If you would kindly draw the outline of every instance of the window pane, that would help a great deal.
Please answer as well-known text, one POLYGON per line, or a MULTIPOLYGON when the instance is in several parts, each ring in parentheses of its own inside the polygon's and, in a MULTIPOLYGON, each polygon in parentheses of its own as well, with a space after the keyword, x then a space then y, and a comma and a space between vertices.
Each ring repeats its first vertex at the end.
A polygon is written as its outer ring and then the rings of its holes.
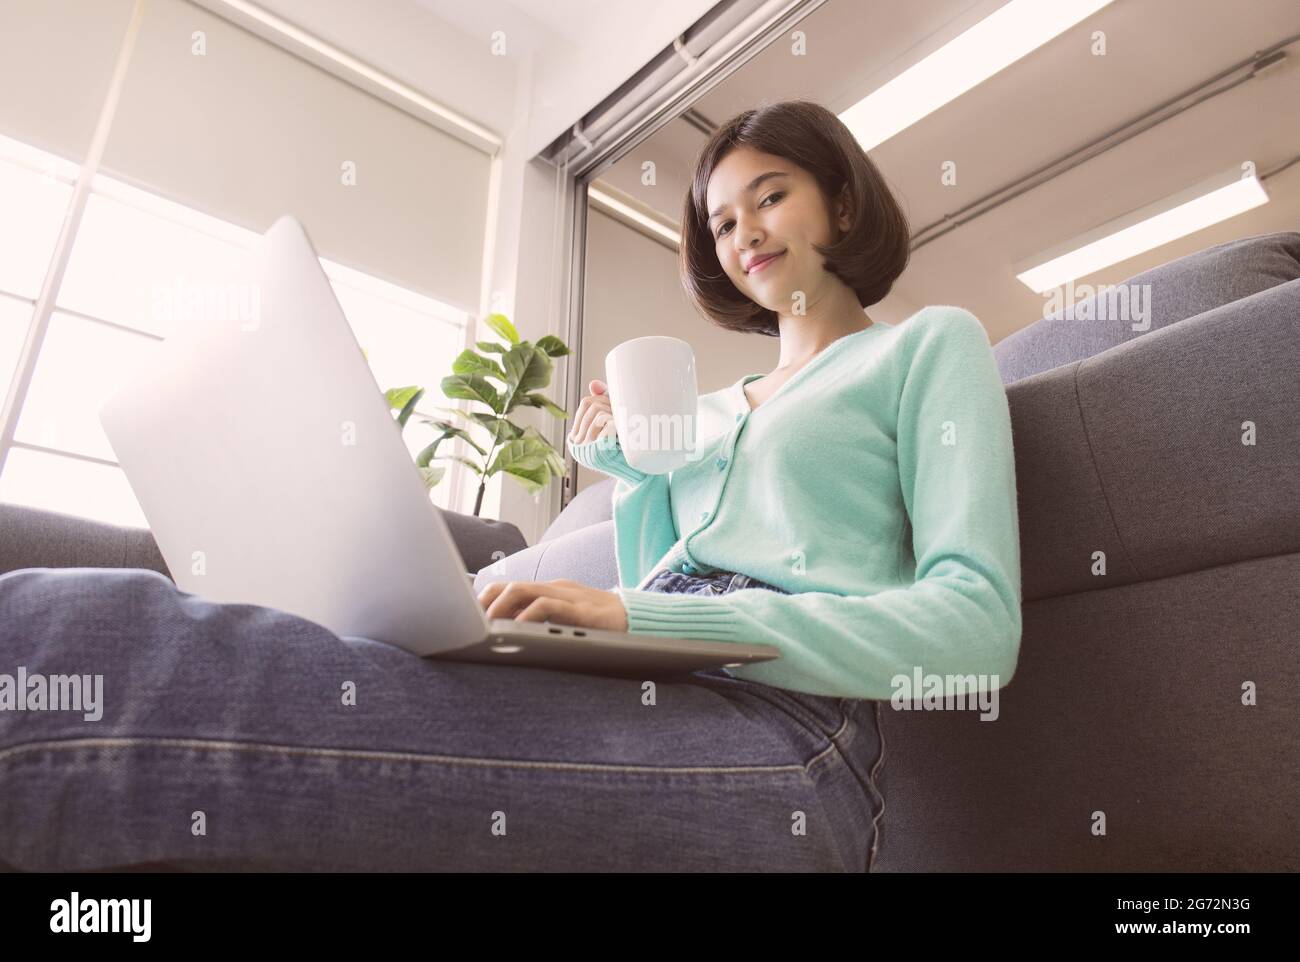
POLYGON ((5 296, 0 296, 0 399, 6 396, 33 311, 33 303, 5 296))
POLYGON ((433 415, 437 406, 454 406, 455 402, 444 395, 439 386, 442 378, 452 374, 451 365, 461 349, 463 332, 461 328, 387 299, 335 281, 332 287, 359 344, 364 351, 380 391, 411 385, 421 385, 427 390, 416 409, 433 415))
POLYGON ((107 523, 136 527, 149 527, 122 469, 19 447, 10 450, 0 482, 0 501, 69 514, 107 523))
MULTIPOLYGON (((228 221, 263 231, 285 212, 293 212, 306 227, 319 254, 473 310, 480 297, 492 164, 490 155, 245 30, 201 4, 179 0, 150 0, 134 47, 103 158, 102 171, 228 221), (196 57, 191 40, 193 31, 204 31, 205 52, 196 57)), ((379 4, 282 2, 256 4, 268 8, 351 7, 359 18, 379 4)))
POLYGON ((72 193, 71 186, 54 178, 0 159, 0 240, 0 290, 34 300, 38 297, 72 193))
POLYGON ((141 209, 100 194, 90 196, 58 297, 57 306, 166 337, 172 308, 189 292, 223 289, 239 281, 239 271, 248 264, 249 250, 145 209, 141 209))
POLYGON ((51 318, 27 397, 23 406, 15 436, 17 440, 109 460, 117 460, 98 420, 99 409, 151 354, 161 342, 152 338, 56 312, 51 318))
MULTIPOLYGON (((453 452, 453 439, 448 439, 439 444, 437 465, 445 469, 444 476, 430 492, 431 501, 440 507, 448 508, 450 504, 451 478, 453 468, 465 473, 466 478, 463 484, 477 486, 478 475, 456 462, 447 460, 453 452)), ((412 470, 418 470, 415 466, 415 459, 421 451, 438 437, 441 431, 433 426, 420 423, 412 415, 402 433, 402 438, 411 456, 412 470)), ((482 468, 483 456, 469 448, 467 456, 482 468)), ((473 436, 482 444, 481 430, 473 436)), ((462 425, 462 419, 447 416, 456 423, 462 425)))

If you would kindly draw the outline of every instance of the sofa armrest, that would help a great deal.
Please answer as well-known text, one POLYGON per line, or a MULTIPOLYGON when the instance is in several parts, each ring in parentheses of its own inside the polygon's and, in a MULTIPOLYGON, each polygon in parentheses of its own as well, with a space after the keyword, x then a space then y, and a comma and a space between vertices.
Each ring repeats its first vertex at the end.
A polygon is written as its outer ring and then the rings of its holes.
POLYGON ((473 574, 503 558, 523 550, 529 547, 522 533, 513 523, 477 517, 456 512, 439 509, 451 533, 464 562, 467 572, 473 574))
POLYGON ((1164 577, 1230 563, 1300 550, 1300 528, 1293 509, 1300 500, 1300 439, 1295 422, 1295 358, 1300 355, 1300 279, 1248 296, 1071 364, 1008 385, 1015 451, 1025 601, 1164 577), (1105 553, 1105 578, 1093 574, 1097 551, 1105 553), (1245 422, 1253 424, 1254 444, 1247 444, 1245 422))
MULTIPOLYGON (((0 504, 0 573, 31 567, 82 567, 147 568, 172 577, 149 529, 112 525, 62 513, 9 504, 0 504)), ((468 572, 472 574, 485 566, 527 548, 526 539, 514 524, 439 509, 451 533, 468 572)))
POLYGON ((78 567, 145 568, 172 577, 151 533, 147 528, 112 525, 72 515, 12 504, 0 504, 0 573, 32 567, 78 567))

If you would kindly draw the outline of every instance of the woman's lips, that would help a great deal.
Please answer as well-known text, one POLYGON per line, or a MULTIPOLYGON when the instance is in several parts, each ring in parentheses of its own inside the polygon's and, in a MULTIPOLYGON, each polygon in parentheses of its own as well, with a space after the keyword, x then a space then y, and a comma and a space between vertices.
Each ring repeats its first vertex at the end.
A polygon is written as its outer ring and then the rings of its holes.
POLYGON ((763 260, 753 266, 749 269, 748 273, 753 273, 764 269, 784 255, 784 250, 781 253, 774 255, 763 260))

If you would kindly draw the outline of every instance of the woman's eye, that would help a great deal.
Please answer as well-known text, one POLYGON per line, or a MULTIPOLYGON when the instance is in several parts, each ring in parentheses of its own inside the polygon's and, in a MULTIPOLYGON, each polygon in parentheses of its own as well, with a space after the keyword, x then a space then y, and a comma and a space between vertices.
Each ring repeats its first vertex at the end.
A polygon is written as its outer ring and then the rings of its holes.
MULTIPOLYGON (((764 202, 776 198, 784 198, 784 192, 776 191, 764 198, 764 202)), ((718 238, 722 237, 724 232, 723 230, 730 222, 728 221, 721 225, 718 231, 717 236, 718 238)), ((762 202, 760 202, 760 207, 762 206, 762 202)))

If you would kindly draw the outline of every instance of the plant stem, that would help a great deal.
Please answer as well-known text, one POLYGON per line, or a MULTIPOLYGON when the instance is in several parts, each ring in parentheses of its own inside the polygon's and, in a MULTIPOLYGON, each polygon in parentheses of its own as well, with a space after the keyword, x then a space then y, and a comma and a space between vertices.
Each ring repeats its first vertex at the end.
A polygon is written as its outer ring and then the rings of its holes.
MULTIPOLYGON (((493 445, 490 449, 484 464, 484 472, 481 476, 480 486, 477 493, 476 500, 473 511, 473 516, 478 517, 482 502, 485 494, 486 482, 486 472, 492 461, 492 457, 498 447, 498 443, 495 439, 493 445)), ((495 437, 497 432, 493 432, 495 437)))

